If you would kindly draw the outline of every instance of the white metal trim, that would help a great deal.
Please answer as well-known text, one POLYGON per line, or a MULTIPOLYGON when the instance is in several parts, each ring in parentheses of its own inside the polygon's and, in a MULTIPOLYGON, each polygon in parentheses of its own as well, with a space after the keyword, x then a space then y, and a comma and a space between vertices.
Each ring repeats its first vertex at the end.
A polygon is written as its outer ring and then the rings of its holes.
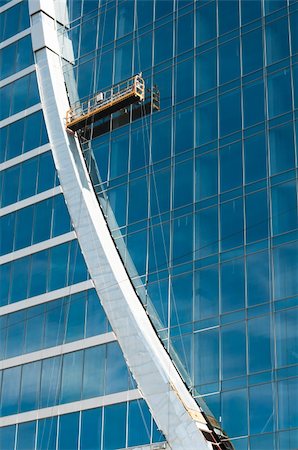
POLYGON ((11 0, 11 1, 7 3, 1 7, 0 8, 0 14, 8 9, 9 9, 22 1, 23 0, 11 0))
POLYGON ((21 365, 57 356, 63 355, 68 353, 77 351, 105 344, 116 341, 116 337, 113 332, 109 332, 98 335, 63 344, 57 346, 44 349, 14 357, 3 360, 0 361, 0 370, 2 370, 21 365))
POLYGON ((78 283, 59 289, 55 290, 36 296, 13 303, 0 307, 0 316, 12 313, 42 304, 47 303, 60 298, 78 293, 89 290, 94 288, 93 281, 91 279, 78 283))
POLYGON ((72 231, 62 235, 52 238, 19 250, 4 255, 0 257, 0 265, 7 263, 12 261, 38 252, 46 249, 51 248, 60 244, 68 242, 72 240, 76 239, 76 235, 74 231, 72 231))
MULTIPOLYGON (((16 34, 5 40, 0 43, 0 50, 5 47, 17 41, 30 34, 32 29, 28 28, 16 34)), ((14 6, 16 5, 11 5, 14 6)), ((21 1, 23 0, 19 0, 21 1)), ((17 3, 19 3, 18 1, 17 3)), ((8 7, 7 9, 9 9, 8 7)), ((1 7, 0 9, 1 10, 1 7)), ((0 12, 1 14, 1 11, 0 12)))
POLYGON ((1 88, 17 80, 22 77, 27 75, 35 71, 35 64, 33 64, 29 66, 22 70, 17 72, 10 76, 1 80, 0 83, 0 88, 1 88))
POLYGON ((1 163, 0 166, 0 172, 5 170, 13 166, 23 162, 34 157, 44 153, 48 151, 50 151, 50 144, 48 143, 42 146, 35 148, 31 150, 1 163))
POLYGON ((60 194, 62 193, 62 189, 61 186, 57 186, 50 189, 37 194, 12 204, 2 208, 0 208, 0 218, 6 215, 14 212, 21 209, 34 204, 50 198, 60 194))
POLYGON ((80 401, 55 406, 32 411, 7 416, 0 418, 0 428, 18 423, 22 423, 52 417, 59 415, 91 409, 125 402, 142 399, 141 393, 136 389, 133 390, 125 391, 80 401))
POLYGON ((28 108, 6 118, 0 121, 0 128, 4 127, 11 124, 12 123, 24 118, 42 109, 42 104, 40 103, 38 103, 28 108))
MULTIPOLYGON (((64 119, 69 105, 59 56, 55 52, 58 44, 53 43, 53 47, 44 47, 35 51, 37 78, 52 151, 70 213, 87 266, 108 318, 117 337, 125 358, 158 426, 162 431, 173 450, 209 450, 210 446, 198 427, 206 429, 206 422, 200 411, 199 407, 188 391, 156 333, 137 295, 120 258, 93 190, 91 182, 77 141, 66 133, 64 119)), ((55 22, 53 18, 51 28, 48 22, 46 27, 36 29, 36 33, 51 34, 51 40, 55 32, 55 22)), ((41 36, 42 42, 51 42, 46 36, 41 36)), ((32 35, 35 31, 33 26, 32 35)))

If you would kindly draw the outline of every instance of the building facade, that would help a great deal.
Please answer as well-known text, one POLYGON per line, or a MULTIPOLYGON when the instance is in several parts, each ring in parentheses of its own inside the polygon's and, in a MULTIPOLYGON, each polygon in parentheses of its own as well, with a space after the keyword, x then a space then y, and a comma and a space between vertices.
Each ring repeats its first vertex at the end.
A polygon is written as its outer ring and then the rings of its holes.
MULTIPOLYGON (((169 425, 172 393, 151 389, 143 369, 149 367, 153 375, 169 354, 173 363, 173 379, 166 369, 161 374, 181 393, 173 400, 175 407, 190 401, 175 375, 176 367, 191 395, 209 418, 210 410, 235 450, 296 450, 298 443, 298 403, 297 204, 298 2, 293 0, 233 0, 229 1, 137 0, 41 2, 12 0, 0 3, 0 79, 1 111, 0 175, 1 191, 0 228, 0 314, 1 388, 0 449, 106 450, 130 448, 171 448, 195 450, 188 443, 177 445, 171 427, 161 426, 165 413, 153 396, 168 400, 169 425), (80 142, 72 136, 58 138, 57 117, 64 121, 67 111, 58 102, 65 83, 70 105, 141 73, 150 107, 132 105, 80 130, 80 142), (128 342, 131 319, 124 325, 111 306, 115 289, 123 287, 126 274, 130 282, 127 305, 134 294, 142 307, 134 318, 144 332, 144 365, 140 369, 130 353, 142 342, 142 335, 128 342), (107 251, 117 250, 119 257, 96 269, 100 240, 84 220, 92 196, 96 197, 112 238, 107 251), (90 183, 84 186, 81 163, 75 156, 72 173, 63 159, 68 147, 84 154, 90 183), (121 262, 124 267, 122 277, 106 279, 100 276, 121 262), (160 110, 151 108, 152 91, 159 92, 160 110), (54 4, 54 29, 47 35, 48 19, 54 4), (154 329, 159 339, 151 346, 145 335, 154 329), (48 50, 60 55, 57 69, 48 50), (76 199, 76 189, 89 192, 76 199), (49 78, 53 84, 53 95, 48 94, 49 78), (55 34, 59 48, 48 37, 55 34), (78 169, 78 182, 70 176, 78 169)), ((93 206, 91 225, 101 221, 93 206)))

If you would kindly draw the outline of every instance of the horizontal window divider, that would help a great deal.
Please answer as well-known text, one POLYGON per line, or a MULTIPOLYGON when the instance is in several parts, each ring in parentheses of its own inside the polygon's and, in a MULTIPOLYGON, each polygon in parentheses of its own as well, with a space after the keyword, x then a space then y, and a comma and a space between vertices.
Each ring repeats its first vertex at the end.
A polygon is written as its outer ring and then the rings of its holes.
POLYGON ((91 279, 78 283, 59 289, 48 292, 13 303, 0 307, 0 316, 12 313, 25 309, 36 306, 41 304, 50 302, 57 299, 78 293, 94 288, 93 281, 91 279))
POLYGON ((36 104, 17 113, 7 117, 4 119, 0 121, 0 128, 4 127, 11 124, 12 123, 24 118, 42 109, 42 103, 40 102, 36 104))
POLYGON ((31 421, 41 419, 52 417, 59 415, 76 412, 83 411, 90 409, 136 400, 142 399, 143 398, 138 388, 133 390, 125 391, 107 395, 65 404, 50 407, 32 411, 17 414, 0 418, 0 427, 3 427, 31 421))
POLYGON ((62 189, 61 186, 57 186, 37 194, 12 204, 0 209, 0 217, 2 217, 6 215, 14 212, 26 207, 42 201, 60 194, 62 193, 62 189))
POLYGON ((113 342, 117 340, 114 332, 108 332, 106 333, 82 339, 53 347, 48 348, 25 354, 0 361, 0 370, 2 370, 17 366, 50 358, 85 349, 113 342))
MULTIPOLYGON (((5 47, 17 41, 30 34, 31 33, 31 29, 30 27, 18 33, 5 40, 0 43, 0 50, 5 47)), ((18 1, 13 1, 4 6, 0 7, 0 14, 11 7, 16 5, 16 4, 21 2, 23 0, 16 0, 18 1)))
POLYGON ((1 80, 0 83, 0 88, 1 88, 17 80, 22 77, 27 75, 35 71, 35 64, 33 64, 21 70, 6 78, 1 80))
POLYGON ((72 240, 76 239, 76 235, 74 231, 69 232, 61 235, 24 248, 4 255, 0 257, 0 265, 7 263, 38 252, 47 249, 51 248, 60 244, 68 242, 72 240))
POLYGON ((35 148, 22 154, 3 162, 0 165, 0 172, 6 169, 23 162, 34 157, 44 153, 50 150, 50 144, 48 143, 41 146, 35 148))

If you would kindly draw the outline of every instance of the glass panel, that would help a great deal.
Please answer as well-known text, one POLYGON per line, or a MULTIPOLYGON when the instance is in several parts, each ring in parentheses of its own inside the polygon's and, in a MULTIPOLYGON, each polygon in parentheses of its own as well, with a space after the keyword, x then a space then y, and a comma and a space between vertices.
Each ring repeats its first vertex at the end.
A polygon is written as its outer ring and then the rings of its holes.
POLYGON ((104 408, 104 425, 103 446, 103 450, 113 450, 123 448, 125 447, 126 435, 126 423, 127 407, 126 403, 120 403, 120 404, 108 406, 104 408), (117 430, 117 433, 114 432, 117 430))
POLYGON ((66 329, 64 341, 68 342, 84 338, 85 313, 85 304, 86 298, 83 293, 79 293, 71 296, 67 298, 67 303, 65 304, 66 314, 66 329))
POLYGON ((247 290, 248 306, 252 306, 261 303, 269 301, 270 297, 270 272, 268 252, 255 253, 257 254, 248 255, 246 259, 247 275, 247 290))
POLYGON ((289 111, 292 109, 291 87, 290 72, 287 68, 285 70, 275 73, 272 75, 268 76, 268 101, 269 119, 289 111))
POLYGON ((86 326, 86 337, 92 336, 97 334, 101 334, 107 331, 108 323, 107 319, 99 299, 96 294, 95 290, 89 290, 88 293, 87 303, 86 326))
POLYGON ((218 251, 218 210, 217 205, 216 207, 208 208, 200 211, 196 213, 195 220, 195 258, 197 259, 205 257, 218 251))
POLYGON ((298 265, 298 260, 297 256, 298 248, 298 244, 292 243, 293 244, 277 247, 274 251, 274 293, 276 299, 291 296, 297 295, 298 291, 298 279, 297 275, 298 265))
POLYGON ((172 258, 174 266, 175 265, 188 261, 192 260, 193 252, 193 216, 189 215, 174 220, 172 226, 173 239, 172 244, 173 249, 172 254, 172 258))
POLYGON ((291 123, 278 127, 274 128, 269 131, 270 149, 270 158, 271 174, 273 175, 291 168, 295 166, 295 151, 293 131, 293 124, 291 123))
POLYGON ((18 411, 19 396, 21 373, 21 366, 17 366, 3 371, 2 383, 1 406, 1 416, 11 415, 12 414, 16 414, 18 411))
POLYGON ((81 421, 80 447, 80 450, 100 450, 101 448, 102 409, 100 407, 95 409, 88 410, 82 412, 81 421))
POLYGON ((110 394, 116 392, 124 391, 128 389, 128 370, 118 343, 114 342, 107 345, 106 376, 105 374, 106 388, 106 394, 110 394))
POLYGON ((42 360, 42 373, 41 377, 40 398, 40 408, 49 407, 57 404, 59 399, 60 387, 61 368, 62 358, 59 356, 53 358, 42 360))
POLYGON ((220 159, 220 178, 221 192, 225 192, 227 190, 235 188, 242 185, 242 147, 241 142, 237 142, 221 149, 219 153, 220 159), (233 176, 230 175, 233 174, 233 176))
MULTIPOLYGON (((173 51, 173 25, 171 21, 169 23, 160 27, 155 30, 155 38, 154 55, 155 65, 163 61, 172 57, 173 51)), ((167 2, 162 1, 159 3, 171 3, 167 2)))
MULTIPOLYGON (((225 431, 229 437, 239 436, 247 434, 247 397, 246 390, 239 390, 235 391, 225 392, 222 395, 222 415, 223 421, 222 426, 225 431)), ((237 445, 237 441, 235 441, 236 446, 237 445)))
MULTIPOLYGON (((263 29, 259 28, 246 34, 242 35, 242 57, 243 73, 244 75, 261 68, 263 64, 263 51, 262 34, 262 30, 263 29)), ((258 0, 253 1, 249 0, 245 0, 246 6, 247 11, 251 12, 252 10, 258 2, 258 0)), ((242 0, 242 6, 245 1, 242 0)), ((260 7, 260 3, 258 6, 260 7)))
POLYGON ((297 334, 298 324, 298 309, 296 308, 285 311, 280 312, 276 314, 276 341, 277 363, 279 367, 298 363, 298 338, 297 334))
POLYGON ((106 349, 106 345, 103 345, 92 348, 86 349, 84 352, 84 364, 83 385, 82 399, 89 398, 104 395, 104 383, 105 371, 106 349))
POLYGON ((0 448, 3 449, 14 449, 15 433, 15 424, 11 426, 1 427, 0 430, 0 448))
POLYGON ((284 233, 285 232, 296 229, 298 225, 297 206, 297 198, 296 185, 295 180, 289 182, 277 185, 272 188, 272 214, 273 230, 274 234, 284 233))
POLYGON ((246 184, 266 177, 267 171, 267 162, 266 142, 264 134, 258 134, 244 141, 245 170, 245 178, 246 184))
POLYGON ((216 195, 218 192, 218 156, 217 152, 209 152, 195 159, 195 165, 196 189, 196 202, 210 196, 216 195))
POLYGON ((129 403, 128 420, 128 446, 145 445, 150 443, 151 429, 151 416, 147 405, 144 400, 137 400, 129 403))
POLYGON ((187 274, 179 277, 175 277, 172 279, 171 302, 171 326, 178 325, 192 321, 193 290, 192 274, 187 274))
POLYGON ((243 259, 237 259, 225 263, 221 265, 221 303, 222 313, 234 311, 235 310, 244 308, 245 304, 245 294, 244 271, 244 263, 243 259))
POLYGON ((38 433, 36 450, 52 450, 56 449, 57 422, 57 417, 51 417, 51 418, 40 420, 38 422, 38 433))
POLYGON ((260 79, 260 81, 244 86, 243 91, 243 98, 244 120, 244 127, 249 127, 265 120, 265 115, 264 92, 264 81, 260 79))
POLYGON ((82 383, 83 363, 83 351, 78 351, 76 352, 67 354, 63 356, 63 361, 62 376, 61 387, 60 402, 63 403, 80 400, 81 396, 82 383))
POLYGON ((298 396, 298 377, 293 379, 280 381, 278 384, 278 409, 279 429, 295 428, 298 424, 298 412, 297 408, 298 396))
POLYGON ((239 246, 243 244, 243 203, 242 199, 237 199, 230 202, 225 203, 221 205, 221 246, 222 250, 227 250, 234 247, 239 246))
POLYGON ((219 46, 219 83, 223 84, 239 77, 240 75, 240 50, 239 39, 234 39, 226 43, 219 46))
POLYGON ((213 266, 206 269, 195 272, 195 288, 194 311, 194 320, 200 320, 217 315, 219 308, 219 285, 218 266, 213 266))
POLYGON ((175 208, 180 207, 193 202, 193 160, 191 159, 189 160, 175 165, 174 174, 174 203, 173 207, 175 208))
POLYGON ((79 413, 74 413, 68 414, 60 416, 59 426, 58 443, 58 450, 73 450, 78 448, 79 424, 79 413))
POLYGON ((36 422, 34 421, 35 422, 22 423, 18 425, 17 441, 16 450, 31 450, 35 447, 35 442, 36 422))
POLYGON ((23 412, 37 409, 38 405, 39 389, 40 385, 41 363, 40 361, 28 364, 25 364, 22 369, 22 381, 21 385, 20 408, 20 412, 23 412))
MULTIPOLYGON (((202 332, 194 334, 194 353, 195 357, 194 368, 194 382, 196 386, 217 382, 219 378, 219 329, 213 329, 202 332)), ((197 390, 200 390, 199 386, 197 390)))
POLYGON ((43 345, 44 321, 44 317, 45 305, 40 305, 33 308, 27 310, 26 332, 25 339, 25 352, 32 352, 41 349, 43 345))
POLYGON ((248 321, 248 335, 249 357, 249 368, 250 372, 257 372, 271 369, 273 364, 273 349, 271 348, 272 336, 270 321, 270 316, 264 316, 262 317, 256 318, 248 321))
POLYGON ((198 45, 204 42, 212 39, 216 37, 217 32, 216 15, 216 2, 211 2, 206 5, 201 5, 204 7, 197 8, 196 13, 196 44, 198 45))
MULTIPOLYGON (((226 379, 238 376, 246 375, 246 344, 245 327, 245 323, 240 323, 223 327, 222 330, 222 358, 221 356, 222 364, 223 378, 226 379)), ((235 409, 233 416, 235 417, 235 409)))
POLYGON ((267 59, 267 63, 270 64, 274 63, 281 59, 285 58, 289 56, 289 48, 288 25, 288 21, 287 16, 278 20, 272 22, 266 25, 266 29, 267 59))
POLYGON ((233 132, 237 131, 241 129, 241 110, 240 91, 237 90, 223 95, 219 97, 220 121, 220 136, 224 136, 233 132))
POLYGON ((245 202, 246 210, 246 221, 247 241, 248 243, 266 238, 268 237, 269 233, 269 210, 268 199, 266 190, 262 190, 250 195, 246 196, 246 204, 245 202))
POLYGON ((7 337, 6 354, 6 358, 14 357, 18 355, 23 352, 24 336, 24 324, 26 315, 26 311, 21 311, 8 315, 7 326, 7 337))

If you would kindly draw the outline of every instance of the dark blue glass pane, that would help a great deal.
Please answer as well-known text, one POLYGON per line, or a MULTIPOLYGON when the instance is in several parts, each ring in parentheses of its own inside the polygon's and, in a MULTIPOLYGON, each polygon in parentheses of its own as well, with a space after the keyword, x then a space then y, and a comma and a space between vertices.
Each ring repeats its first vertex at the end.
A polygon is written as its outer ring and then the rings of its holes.
POLYGON ((14 448, 15 434, 15 427, 13 424, 12 426, 2 427, 0 429, 0 448, 5 449, 12 449, 14 448))
POLYGON ((101 439, 102 417, 102 409, 98 408, 97 409, 93 409, 82 412, 81 421, 81 425, 80 448, 82 450, 101 450, 101 439))
MULTIPOLYGON (((242 57, 243 73, 247 74, 261 68, 263 64, 263 52, 262 45, 263 47, 262 38, 262 29, 258 27, 258 29, 242 35, 242 57)), ((251 1, 249 0, 245 2, 251 6, 257 4, 257 1, 251 1)))
POLYGON ((151 429, 151 416, 147 405, 144 400, 137 400, 129 403, 128 418, 128 446, 145 445, 150 443, 151 429))
POLYGON ((100 396, 104 395, 104 383, 105 369, 106 349, 106 345, 103 345, 92 348, 86 349, 84 352, 84 366, 82 396, 83 399, 100 396))
POLYGON ((221 266, 221 309, 223 313, 233 311, 239 309, 244 308, 245 304, 245 293, 244 270, 244 262, 242 259, 239 259, 224 263, 221 266))
POLYGON ((106 375, 106 379, 105 380, 106 384, 105 388, 106 390, 106 394, 114 393, 115 392, 124 391, 128 389, 128 370, 118 343, 111 343, 107 345, 106 375))
POLYGON ((230 325, 222 328, 221 335, 222 333, 222 374, 224 379, 232 378, 232 377, 244 375, 246 374, 246 344, 245 323, 242 323, 230 325))
POLYGON ((273 340, 269 315, 257 318, 248 321, 248 343, 249 365, 249 372, 258 372, 271 369, 273 364, 273 350, 271 346, 271 341, 273 340))
POLYGON ((21 370, 21 366, 17 366, 3 371, 2 383, 1 400, 1 416, 4 416, 14 414, 18 412, 19 392, 20 388, 21 370))
POLYGON ((67 354, 63 356, 62 377, 61 386, 60 403, 67 403, 73 401, 80 400, 81 396, 82 382, 83 356, 83 351, 78 351, 76 352, 67 354))
POLYGON ((219 100, 220 116, 220 135, 224 136, 231 133, 241 129, 241 110, 240 93, 238 90, 222 95, 219 100))
POLYGON ((194 313, 194 320, 200 320, 217 315, 219 311, 219 281, 218 266, 211 266, 205 269, 195 272, 195 284, 194 313))
MULTIPOLYGON (((222 395, 222 413, 223 421, 222 425, 225 431, 228 435, 230 437, 242 435, 246 435, 248 427, 247 420, 247 396, 245 390, 236 390, 234 391, 224 392, 222 395)), ((239 450, 245 450, 248 448, 245 446, 244 448, 240 446, 239 450)), ((236 450, 238 445, 235 440, 236 445, 237 445, 236 450)))
POLYGON ((23 412, 37 409, 38 405, 38 400, 40 383, 41 367, 41 362, 40 361, 24 365, 22 371, 21 395, 20 402, 20 412, 23 412))
POLYGON ((74 413, 68 414, 60 416, 59 428, 58 441, 58 450, 75 450, 78 446, 79 424, 79 413, 74 413))
POLYGON ((257 254, 248 255, 246 260, 247 268, 247 291, 248 305, 251 306, 269 301, 270 297, 270 281, 269 260, 267 252, 255 253, 257 254))
POLYGON ((104 427, 103 446, 103 450, 114 450, 126 447, 125 446, 126 434, 126 422, 127 406, 125 402, 120 404, 108 406, 104 408, 104 427), (117 430, 117 433, 114 431, 117 430))
POLYGON ((60 387, 61 369, 62 359, 60 356, 54 358, 46 359, 42 361, 42 370, 40 392, 40 400, 39 407, 42 408, 53 406, 57 404, 59 399, 60 387))
POLYGON ((56 448, 57 421, 57 417, 51 417, 51 418, 40 420, 38 422, 38 430, 37 445, 36 450, 51 450, 56 448))
POLYGON ((274 423, 274 408, 272 388, 271 384, 262 384, 264 385, 251 387, 249 390, 250 421, 250 429, 252 434, 254 434, 272 431, 274 423))
POLYGON ((243 244, 243 203, 242 199, 237 199, 230 202, 225 203, 221 205, 221 246, 222 250, 226 250, 243 244))
POLYGON ((35 422, 22 423, 18 425, 17 441, 16 450, 31 450, 34 448, 35 442, 36 422, 34 421, 35 422))

